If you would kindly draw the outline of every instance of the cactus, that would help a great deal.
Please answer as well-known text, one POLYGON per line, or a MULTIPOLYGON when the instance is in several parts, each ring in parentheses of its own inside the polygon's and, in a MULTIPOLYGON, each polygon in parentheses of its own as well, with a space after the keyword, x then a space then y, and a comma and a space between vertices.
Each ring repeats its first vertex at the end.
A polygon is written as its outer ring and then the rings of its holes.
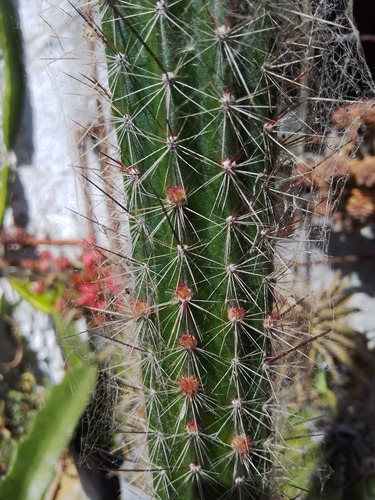
MULTIPOLYGON (((123 264, 133 277, 129 295, 112 303, 114 323, 126 326, 110 336, 124 351, 116 358, 115 376, 135 395, 127 398, 124 433, 133 450, 134 462, 127 467, 144 474, 142 488, 154 498, 276 498, 280 489, 294 495, 308 488, 310 472, 321 458, 308 431, 300 449, 313 445, 296 485, 284 488, 285 476, 284 458, 297 461, 293 431, 287 430, 284 438, 294 443, 288 451, 280 431, 287 414, 297 421, 293 429, 301 428, 298 403, 290 399, 280 378, 279 360, 287 365, 289 353, 298 356, 313 341, 305 319, 298 332, 284 333, 282 322, 284 315, 302 310, 303 297, 289 308, 281 290, 287 281, 299 280, 289 270, 295 262, 295 246, 289 251, 277 247, 276 268, 272 275, 272 248, 279 239, 297 240, 303 230, 310 239, 312 209, 304 196, 308 175, 297 168, 307 152, 328 159, 340 154, 342 143, 329 144, 329 119, 338 99, 349 100, 355 86, 346 90, 334 59, 342 52, 341 35, 348 30, 346 14, 332 5, 317 5, 313 2, 201 0, 166 2, 101 0, 101 26, 94 21, 88 9, 79 13, 105 48, 110 90, 91 77, 100 95, 109 101, 120 153, 118 159, 105 152, 108 163, 117 167, 123 176, 126 204, 113 200, 127 214, 132 247, 120 255, 123 264), (333 68, 339 91, 327 86, 326 67, 333 68), (264 312, 271 309, 267 296, 272 299, 276 312, 266 318, 266 332, 263 325, 264 312), (271 406, 288 406, 282 417, 271 406), (281 276, 279 290, 270 277, 281 276), (286 312, 276 316, 281 302, 286 312), (281 401, 273 397, 280 387, 281 401), (280 471, 271 470, 274 459, 280 471), (273 323, 280 322, 279 335, 273 323), (269 486, 275 476, 277 485, 269 486)), ((307 420, 315 419, 316 409, 312 404, 301 417, 307 420)), ((317 335, 322 342, 330 329, 317 335)), ((326 235, 327 226, 321 223, 320 230, 326 235)), ((285 371, 290 380, 291 364, 285 371)), ((300 244, 305 251, 311 242, 300 244)))
POLYGON ((129 314, 136 325, 137 335, 134 345, 140 356, 150 458, 156 493, 163 498, 216 498, 226 493, 261 496, 267 476, 268 460, 263 444, 267 434, 267 423, 261 411, 269 390, 261 369, 267 342, 262 325, 265 297, 263 281, 265 257, 262 241, 265 207, 262 189, 264 165, 262 130, 267 102, 261 68, 264 60, 269 27, 261 2, 174 2, 157 1, 154 5, 141 1, 134 5, 111 2, 103 3, 102 37, 106 45, 112 96, 112 108, 117 129, 127 200, 126 206, 132 237, 132 267, 134 282, 129 314))

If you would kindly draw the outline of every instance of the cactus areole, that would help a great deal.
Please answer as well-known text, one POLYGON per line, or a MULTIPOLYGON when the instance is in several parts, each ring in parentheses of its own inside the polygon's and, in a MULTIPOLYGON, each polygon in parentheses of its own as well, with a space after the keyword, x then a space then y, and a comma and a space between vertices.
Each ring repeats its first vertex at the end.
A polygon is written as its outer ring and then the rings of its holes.
POLYGON ((122 162, 125 166, 125 187, 132 243, 134 287, 132 300, 142 311, 132 319, 139 325, 137 342, 143 355, 142 368, 143 403, 148 446, 147 457, 155 498, 267 498, 268 457, 264 445, 267 438, 267 421, 262 413, 269 391, 262 365, 267 345, 263 324, 263 314, 266 308, 263 281, 267 256, 262 245, 265 210, 263 190, 265 157, 262 132, 268 111, 262 68, 269 28, 262 1, 194 0, 125 2, 118 0, 101 0, 102 22, 100 36, 105 43, 113 110, 122 162))

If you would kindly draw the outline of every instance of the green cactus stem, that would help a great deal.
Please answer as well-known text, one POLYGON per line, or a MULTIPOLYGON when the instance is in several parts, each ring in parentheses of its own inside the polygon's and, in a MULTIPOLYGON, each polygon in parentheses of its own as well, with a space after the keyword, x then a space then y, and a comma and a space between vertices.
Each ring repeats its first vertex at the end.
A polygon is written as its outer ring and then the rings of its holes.
POLYGON ((153 471, 155 496, 162 498, 265 498, 267 494, 268 457, 264 445, 268 432, 262 406, 268 398, 268 384, 262 369, 267 343, 262 320, 265 309, 264 267, 269 260, 264 250, 262 232, 265 208, 262 186, 264 179, 264 156, 262 130, 267 104, 262 68, 270 27, 261 1, 166 1, 132 3, 108 0, 102 3, 102 29, 89 21, 106 46, 110 82, 111 102, 120 150, 132 243, 134 286, 130 308, 131 321, 137 332, 136 348, 141 352, 142 384, 148 441, 149 470, 153 471))

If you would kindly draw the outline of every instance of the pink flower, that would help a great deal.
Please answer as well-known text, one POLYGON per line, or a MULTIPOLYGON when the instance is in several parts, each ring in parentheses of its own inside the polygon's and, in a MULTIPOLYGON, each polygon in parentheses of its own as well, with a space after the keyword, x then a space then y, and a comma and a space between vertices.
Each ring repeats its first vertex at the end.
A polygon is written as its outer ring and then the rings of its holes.
POLYGON ((65 270, 73 267, 73 264, 67 257, 63 256, 58 256, 53 259, 53 261, 56 267, 59 272, 63 272, 65 270))
POLYGON ((101 298, 101 292, 98 287, 98 283, 84 283, 78 286, 78 291, 82 294, 77 300, 76 304, 79 306, 85 306, 89 308, 98 309, 104 309, 105 303, 101 298))

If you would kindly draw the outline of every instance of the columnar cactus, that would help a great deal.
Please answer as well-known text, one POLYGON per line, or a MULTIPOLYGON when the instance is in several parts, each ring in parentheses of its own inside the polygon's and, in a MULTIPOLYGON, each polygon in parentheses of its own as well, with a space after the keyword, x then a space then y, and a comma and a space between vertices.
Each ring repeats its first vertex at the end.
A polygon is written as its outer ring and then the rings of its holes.
POLYGON ((265 255, 262 243, 265 208, 263 193, 264 150, 262 130, 267 102, 262 71, 269 28, 262 2, 194 1, 188 2, 140 1, 135 3, 103 1, 102 31, 95 29, 106 45, 112 98, 127 199, 126 207, 132 236, 132 267, 134 278, 130 315, 137 325, 134 345, 140 354, 150 465, 154 475, 155 494, 162 498, 217 498, 224 494, 247 498, 263 497, 266 490, 268 459, 263 445, 267 435, 267 423, 261 410, 269 391, 262 369, 267 343, 261 323, 266 301, 263 282, 265 255))
MULTIPOLYGON (((304 350, 312 341, 307 320, 298 331, 283 329, 283 318, 300 314, 307 297, 282 293, 283 283, 290 279, 289 264, 295 262, 295 250, 280 251, 275 275, 283 275, 279 288, 270 280, 270 242, 298 233, 308 210, 295 166, 305 154, 339 155, 342 143, 333 152, 327 124, 339 97, 346 101, 353 88, 345 87, 336 59, 346 48, 343 35, 348 32, 347 11, 328 3, 251 0, 136 1, 100 0, 101 27, 87 13, 81 13, 105 47, 110 90, 91 79, 103 97, 109 98, 120 151, 119 159, 109 158, 122 172, 127 203, 121 206, 128 218, 131 237, 131 254, 122 259, 131 268, 132 280, 128 301, 114 303, 119 322, 126 318, 126 329, 114 339, 128 354, 117 359, 117 375, 131 375, 132 381, 123 384, 136 394, 126 409, 133 408, 123 430, 132 442, 141 434, 146 436, 147 452, 134 445, 132 455, 139 465, 129 467, 152 476, 151 498, 269 498, 284 490, 286 446, 274 424, 285 419, 285 413, 274 411, 274 423, 269 420, 276 388, 284 385, 279 378, 294 379, 289 370, 279 370, 278 362, 287 362, 289 355, 305 357, 304 350), (329 88, 328 66, 340 86, 329 88), (276 478, 276 487, 269 488, 270 477, 276 478), (278 461, 272 476, 270 463, 278 461), (267 305, 268 291, 274 307, 267 305), (272 190, 271 203, 265 194, 272 190), (274 104, 273 93, 280 94, 274 104)), ((296 491, 307 491, 310 471, 316 468, 315 456, 298 468, 304 470, 303 478, 293 481, 296 491)), ((297 403, 282 393, 288 415, 297 415, 300 409, 297 403)), ((331 328, 315 337, 323 340, 331 328)), ((303 445, 312 441, 308 433, 303 445)))

